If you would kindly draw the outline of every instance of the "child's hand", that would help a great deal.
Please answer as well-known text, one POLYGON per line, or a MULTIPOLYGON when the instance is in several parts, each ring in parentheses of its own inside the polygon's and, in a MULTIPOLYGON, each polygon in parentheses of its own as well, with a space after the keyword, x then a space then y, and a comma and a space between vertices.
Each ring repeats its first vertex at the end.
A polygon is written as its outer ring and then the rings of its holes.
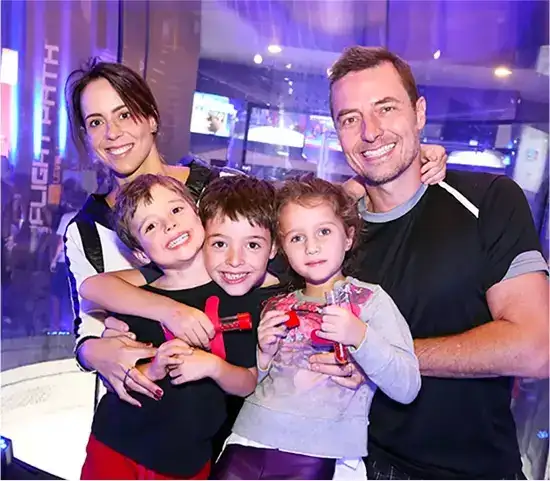
POLYGON ((364 183, 364 179, 360 176, 356 175, 343 183, 342 186, 347 195, 357 202, 366 195, 366 191, 364 183))
POLYGON ((174 339, 164 343, 158 348, 157 353, 151 362, 139 367, 142 373, 146 375, 150 380, 155 381, 160 380, 165 378, 169 371, 170 367, 179 365, 181 362, 180 358, 192 355, 194 351, 194 349, 180 339, 174 339))
POLYGON ((219 365, 222 360, 217 356, 199 349, 195 349, 191 355, 178 356, 178 365, 169 369, 169 374, 172 379, 172 384, 177 385, 206 378, 215 378, 219 365))
POLYGON ((160 313, 160 319, 163 325, 178 338, 182 339, 190 345, 207 349, 215 334, 214 326, 206 314, 200 310, 180 303, 167 298, 166 302, 167 306, 161 306, 160 313))
POLYGON ((259 347, 258 360, 259 367, 266 370, 271 360, 278 350, 281 341, 287 334, 288 329, 284 323, 290 318, 285 312, 273 310, 264 313, 261 318, 258 328, 258 343, 259 347))
POLYGON ((321 329, 317 334, 322 338, 357 348, 361 345, 365 336, 367 328, 366 324, 348 310, 338 306, 332 305, 324 307, 322 320, 321 329))
POLYGON ((446 166, 448 158, 444 147, 439 145, 425 144, 421 144, 421 163, 423 164, 421 168, 421 179, 422 183, 430 185, 437 184, 445 179, 446 171, 446 166))

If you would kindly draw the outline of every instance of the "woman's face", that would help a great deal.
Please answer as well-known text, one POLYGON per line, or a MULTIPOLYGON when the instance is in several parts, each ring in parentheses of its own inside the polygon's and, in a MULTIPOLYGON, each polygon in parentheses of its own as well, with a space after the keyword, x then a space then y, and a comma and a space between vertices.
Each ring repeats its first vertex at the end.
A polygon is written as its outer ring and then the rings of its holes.
POLYGON ((81 107, 89 146, 94 152, 99 160, 118 176, 127 177, 139 172, 140 168, 152 153, 155 144, 153 132, 157 129, 154 119, 150 118, 146 120, 134 118, 118 94, 108 81, 102 78, 92 82, 84 89, 81 99, 81 107))

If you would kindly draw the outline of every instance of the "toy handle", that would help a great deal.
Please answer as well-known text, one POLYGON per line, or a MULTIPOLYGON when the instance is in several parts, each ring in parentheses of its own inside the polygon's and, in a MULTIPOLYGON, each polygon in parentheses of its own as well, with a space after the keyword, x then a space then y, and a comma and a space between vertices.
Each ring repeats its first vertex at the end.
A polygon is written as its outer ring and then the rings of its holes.
POLYGON ((210 341, 211 352, 215 355, 223 359, 226 359, 226 354, 222 331, 219 319, 219 305, 220 301, 218 296, 210 296, 206 301, 204 311, 214 326, 215 330, 215 337, 210 341))

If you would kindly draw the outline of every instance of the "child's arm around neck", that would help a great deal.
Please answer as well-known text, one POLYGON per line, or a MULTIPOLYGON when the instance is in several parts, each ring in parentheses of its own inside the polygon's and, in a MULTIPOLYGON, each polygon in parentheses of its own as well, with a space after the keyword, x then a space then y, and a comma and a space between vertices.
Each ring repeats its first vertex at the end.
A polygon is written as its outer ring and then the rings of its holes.
POLYGON ((177 337, 190 341, 192 345, 208 346, 210 340, 215 334, 213 325, 205 314, 200 310, 187 306, 165 296, 142 289, 138 287, 146 284, 146 280, 140 271, 135 269, 98 274, 87 279, 81 284, 79 292, 82 297, 112 312, 143 317, 159 322, 169 330, 177 337))

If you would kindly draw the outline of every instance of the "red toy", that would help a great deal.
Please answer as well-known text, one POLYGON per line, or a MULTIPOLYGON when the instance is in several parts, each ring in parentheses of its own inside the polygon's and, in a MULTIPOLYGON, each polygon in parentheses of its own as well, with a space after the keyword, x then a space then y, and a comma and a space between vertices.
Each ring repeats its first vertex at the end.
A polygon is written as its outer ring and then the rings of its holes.
POLYGON ((299 318, 297 312, 295 311, 290 311, 286 313, 289 317, 289 321, 288 319, 285 323, 286 327, 290 328, 294 328, 299 326, 300 324, 299 318))
MULTIPOLYGON (((223 359, 227 357, 223 337, 223 332, 252 330, 252 322, 250 313, 239 313, 234 316, 219 318, 219 305, 220 301, 217 296, 211 296, 206 301, 204 312, 208 317, 214 326, 216 333, 210 344, 212 353, 223 359)), ((176 338, 173 334, 163 326, 167 341, 176 338)))

